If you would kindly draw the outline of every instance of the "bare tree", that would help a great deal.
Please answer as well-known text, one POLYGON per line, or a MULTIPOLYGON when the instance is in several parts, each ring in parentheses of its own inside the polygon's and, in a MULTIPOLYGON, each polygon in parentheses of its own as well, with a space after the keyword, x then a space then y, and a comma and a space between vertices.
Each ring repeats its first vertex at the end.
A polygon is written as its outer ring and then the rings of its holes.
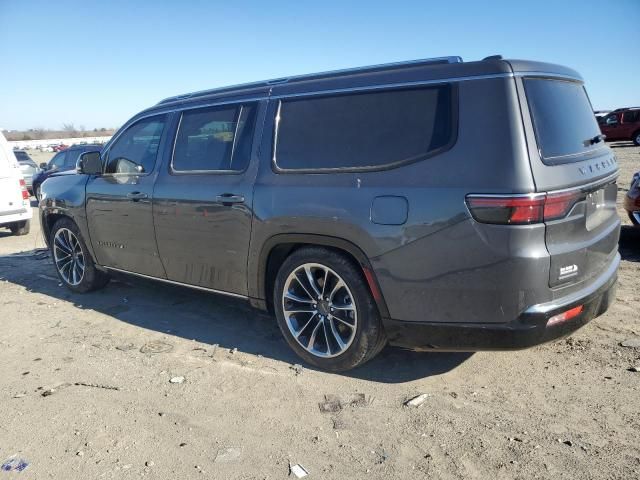
POLYGON ((42 126, 38 126, 31 129, 31 131, 35 139, 45 139, 47 130, 43 127, 42 126))
POLYGON ((77 131, 74 124, 72 123, 64 123, 62 127, 62 130, 66 133, 74 135, 78 132, 77 131))

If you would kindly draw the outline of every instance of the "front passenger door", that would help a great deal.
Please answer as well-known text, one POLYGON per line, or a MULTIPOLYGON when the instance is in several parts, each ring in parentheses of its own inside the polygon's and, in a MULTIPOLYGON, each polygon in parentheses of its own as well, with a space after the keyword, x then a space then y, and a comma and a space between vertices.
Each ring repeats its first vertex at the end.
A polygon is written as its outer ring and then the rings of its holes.
POLYGON ((165 279, 164 269, 158 255, 156 246, 152 212, 153 190, 158 168, 158 164, 164 150, 163 144, 168 116, 164 114, 139 120, 128 126, 102 154, 104 174, 89 179, 86 189, 86 209, 91 241, 97 260, 100 265, 165 279))

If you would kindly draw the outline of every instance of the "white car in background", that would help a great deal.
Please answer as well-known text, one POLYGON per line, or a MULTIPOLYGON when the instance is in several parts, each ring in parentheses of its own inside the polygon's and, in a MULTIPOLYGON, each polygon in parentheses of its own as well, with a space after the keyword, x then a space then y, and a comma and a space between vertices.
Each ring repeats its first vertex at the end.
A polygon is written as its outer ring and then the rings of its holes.
POLYGON ((21 172, 19 164, 11 148, 2 133, 0 131, 0 227, 9 228, 14 235, 25 235, 29 233, 32 214, 32 210, 26 184, 21 172))

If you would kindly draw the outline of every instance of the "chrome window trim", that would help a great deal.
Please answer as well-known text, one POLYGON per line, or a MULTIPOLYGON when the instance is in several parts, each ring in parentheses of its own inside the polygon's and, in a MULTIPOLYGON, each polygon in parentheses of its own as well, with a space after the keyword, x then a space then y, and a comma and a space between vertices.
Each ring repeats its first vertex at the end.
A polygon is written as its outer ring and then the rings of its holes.
POLYGON ((404 87, 409 87, 426 85, 431 86, 433 82, 396 84, 385 84, 362 88, 358 87, 337 90, 313 92, 309 94, 281 95, 271 97, 278 100, 278 105, 274 125, 271 165, 273 171, 278 174, 318 174, 374 172, 385 171, 425 160, 448 151, 456 144, 458 136, 459 120, 459 105, 457 84, 453 82, 444 82, 439 80, 436 84, 449 87, 451 114, 451 134, 449 140, 445 145, 417 156, 381 165, 372 165, 356 167, 301 168, 282 168, 277 163, 277 144, 280 125, 282 104, 284 99, 325 95, 329 96, 345 92, 354 93, 362 91, 383 90, 395 91, 404 87))
POLYGON ((270 98, 275 99, 284 99, 311 96, 324 95, 330 95, 338 93, 343 93, 360 92, 410 87, 416 87, 432 85, 457 83, 465 81, 478 80, 501 78, 514 78, 514 73, 504 73, 502 74, 492 74, 475 76, 459 77, 452 77, 439 79, 425 80, 410 82, 387 83, 364 86, 342 88, 336 89, 315 90, 308 92, 295 93, 276 95, 271 95, 270 98))
POLYGON ((539 71, 518 71, 513 73, 513 76, 518 77, 546 78, 557 79, 572 81, 578 83, 584 83, 583 79, 578 77, 556 73, 539 71))
MULTIPOLYGON (((179 112, 196 108, 202 108, 219 105, 295 97, 296 96, 339 93, 341 92, 362 91, 384 88, 405 87, 426 85, 444 83, 452 83, 468 81, 503 78, 510 78, 532 76, 538 76, 548 78, 555 78, 571 80, 579 82, 583 82, 581 78, 550 72, 510 72, 508 73, 501 73, 456 77, 449 77, 411 82, 389 83, 366 86, 352 87, 333 89, 315 90, 308 92, 274 95, 266 91, 264 95, 240 99, 228 100, 223 99, 210 101, 192 106, 188 105, 168 105, 155 111, 142 115, 134 117, 136 121, 151 116, 170 113, 179 112)), ((119 132, 108 142, 107 147, 121 134, 119 132)), ((228 95, 234 95, 241 94, 241 92, 230 91, 228 95)), ((187 100, 192 97, 184 97, 180 100, 187 100)), ((123 128, 127 128, 130 124, 126 123, 123 128)))
POLYGON ((460 56, 444 56, 442 57, 437 57, 395 62, 333 70, 285 77, 281 77, 272 79, 233 85, 223 87, 204 90, 168 97, 160 101, 157 105, 184 100, 200 96, 208 95, 212 95, 238 89, 243 89, 265 87, 301 80, 310 79, 317 77, 327 77, 331 75, 335 76, 352 73, 356 73, 385 68, 394 68, 402 66, 410 66, 423 64, 426 66, 441 63, 446 63, 451 64, 464 62, 460 56))
POLYGON ((249 297, 245 295, 204 287, 161 278, 117 268, 105 266, 106 269, 122 273, 129 274, 148 279, 155 280, 171 284, 214 293, 221 294, 238 298, 244 299, 248 299, 249 297))
MULTIPOLYGON (((228 175, 239 175, 244 174, 247 170, 251 161, 248 162, 244 169, 240 170, 217 170, 213 169, 195 170, 176 170, 174 167, 174 161, 175 149, 180 128, 182 122, 183 114, 188 111, 197 110, 203 108, 208 108, 212 107, 236 104, 241 104, 235 129, 231 157, 231 161, 233 161, 233 157, 237 135, 237 131, 242 112, 245 104, 255 102, 256 104, 256 115, 257 113, 258 104, 256 100, 246 100, 241 100, 225 102, 219 104, 207 105, 198 105, 190 108, 179 109, 175 111, 180 113, 180 117, 173 139, 173 143, 170 162, 169 163, 169 170, 172 175, 201 175, 205 174, 228 175)), ((263 100, 267 98, 264 96, 263 100)))

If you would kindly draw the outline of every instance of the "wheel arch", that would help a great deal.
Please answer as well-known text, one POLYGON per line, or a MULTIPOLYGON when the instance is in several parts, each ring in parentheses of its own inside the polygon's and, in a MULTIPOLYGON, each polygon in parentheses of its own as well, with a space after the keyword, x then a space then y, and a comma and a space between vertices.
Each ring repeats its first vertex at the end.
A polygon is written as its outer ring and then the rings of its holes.
POLYGON ((261 248, 256 267, 257 279, 253 301, 253 305, 273 312, 272 296, 275 280, 279 267, 286 258, 297 249, 309 246, 318 246, 332 249, 349 257, 360 269, 379 310, 381 317, 388 318, 389 313, 377 279, 367 256, 358 246, 347 240, 337 237, 313 234, 278 234, 268 239, 261 248))
POLYGON ((68 219, 74 223, 78 228, 84 240, 84 243, 96 265, 97 269, 101 267, 96 263, 96 257, 93 249, 85 218, 78 218, 69 210, 57 208, 42 208, 40 218, 42 234, 48 247, 50 247, 51 231, 56 222, 64 218, 68 219))

